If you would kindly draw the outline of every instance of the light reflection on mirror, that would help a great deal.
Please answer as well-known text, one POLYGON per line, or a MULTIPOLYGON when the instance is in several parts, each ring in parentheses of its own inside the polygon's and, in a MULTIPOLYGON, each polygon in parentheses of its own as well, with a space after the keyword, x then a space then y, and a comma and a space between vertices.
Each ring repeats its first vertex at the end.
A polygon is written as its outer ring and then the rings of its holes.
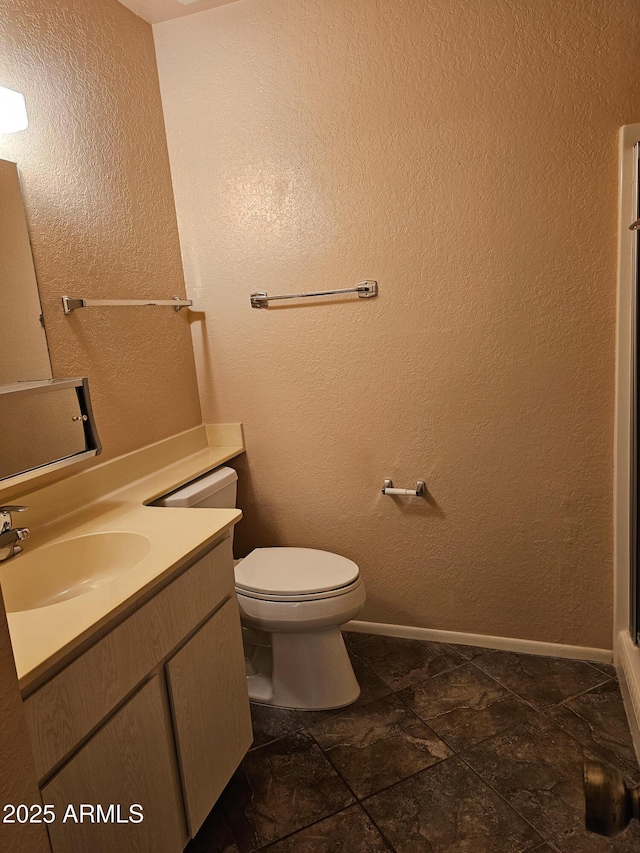
POLYGON ((33 380, 52 379, 52 374, 45 331, 41 319, 42 312, 33 262, 18 172, 16 164, 0 159, 0 385, 33 380))

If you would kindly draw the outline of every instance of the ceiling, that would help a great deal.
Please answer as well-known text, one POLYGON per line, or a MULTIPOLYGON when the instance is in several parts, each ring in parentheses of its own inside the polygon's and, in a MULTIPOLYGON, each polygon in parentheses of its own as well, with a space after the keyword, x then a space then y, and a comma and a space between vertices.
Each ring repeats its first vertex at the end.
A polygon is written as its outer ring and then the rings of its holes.
POLYGON ((233 0, 120 0, 121 3, 145 20, 153 24, 220 6, 235 1, 233 0))

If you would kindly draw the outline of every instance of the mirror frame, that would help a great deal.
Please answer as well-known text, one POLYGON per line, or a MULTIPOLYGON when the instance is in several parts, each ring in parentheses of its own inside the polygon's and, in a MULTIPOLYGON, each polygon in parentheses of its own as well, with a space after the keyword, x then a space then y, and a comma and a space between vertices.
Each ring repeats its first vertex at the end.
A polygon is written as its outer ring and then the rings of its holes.
POLYGON ((21 382, 8 385, 0 386, 0 395, 29 395, 49 393, 71 388, 75 389, 83 422, 86 450, 44 464, 10 476, 0 480, 0 490, 27 482, 46 473, 54 471, 91 457, 101 454, 102 447, 98 434, 90 398, 88 378, 73 378, 71 379, 57 379, 21 382))

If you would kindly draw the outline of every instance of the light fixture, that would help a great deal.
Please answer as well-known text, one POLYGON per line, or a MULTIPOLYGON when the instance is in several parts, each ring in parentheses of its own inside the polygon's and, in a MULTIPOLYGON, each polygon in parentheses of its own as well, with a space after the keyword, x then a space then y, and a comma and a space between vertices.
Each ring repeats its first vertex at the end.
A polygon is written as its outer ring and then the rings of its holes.
POLYGON ((0 86, 0 133, 11 133, 25 130, 28 126, 28 119, 25 100, 24 96, 19 92, 0 86))

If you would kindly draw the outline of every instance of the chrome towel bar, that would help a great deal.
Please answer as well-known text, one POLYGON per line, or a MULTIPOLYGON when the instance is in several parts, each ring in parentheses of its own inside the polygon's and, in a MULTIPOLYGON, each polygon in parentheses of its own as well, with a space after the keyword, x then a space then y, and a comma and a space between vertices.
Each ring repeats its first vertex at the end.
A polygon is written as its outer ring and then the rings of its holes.
POLYGON ((64 295, 62 299, 63 310, 65 315, 69 315, 75 310, 86 307, 139 306, 173 306, 176 311, 180 311, 183 307, 188 307, 192 305, 192 300, 182 299, 175 297, 170 300, 118 300, 75 298, 64 295))
POLYGON ((352 288, 305 293, 270 296, 265 292, 260 291, 251 293, 250 298, 252 308, 267 308, 270 301, 291 299, 295 299, 355 293, 361 298, 370 298, 378 296, 378 286, 376 281, 369 280, 358 283, 358 285, 352 288))

